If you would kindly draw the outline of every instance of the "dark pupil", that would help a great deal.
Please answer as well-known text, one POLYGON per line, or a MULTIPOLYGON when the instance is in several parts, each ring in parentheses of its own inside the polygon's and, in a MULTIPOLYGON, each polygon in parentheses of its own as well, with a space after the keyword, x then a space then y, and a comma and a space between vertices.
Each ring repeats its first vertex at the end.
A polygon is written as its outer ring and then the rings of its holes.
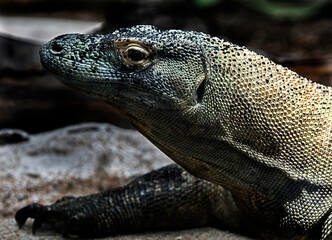
POLYGON ((143 60, 145 58, 145 54, 142 52, 138 50, 129 50, 128 54, 128 58, 133 61, 137 61, 136 62, 143 60))

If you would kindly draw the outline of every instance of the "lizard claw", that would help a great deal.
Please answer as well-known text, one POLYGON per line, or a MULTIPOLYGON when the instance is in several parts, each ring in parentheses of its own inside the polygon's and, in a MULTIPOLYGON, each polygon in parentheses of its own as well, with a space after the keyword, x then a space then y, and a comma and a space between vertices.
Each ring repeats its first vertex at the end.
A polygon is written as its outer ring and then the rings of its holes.
POLYGON ((34 204, 27 205, 27 206, 20 209, 19 209, 15 215, 15 219, 20 229, 23 226, 28 218, 33 218, 34 220, 32 227, 32 231, 34 235, 37 231, 37 230, 41 228, 43 224, 47 224, 50 225, 60 232, 65 233, 66 220, 66 216, 57 211, 54 207, 50 206, 44 206, 40 204, 36 203, 32 203, 34 204))
POLYGON ((42 205, 37 203, 35 203, 28 205, 18 210, 15 215, 15 219, 20 229, 23 226, 28 218, 36 218, 46 207, 42 205))

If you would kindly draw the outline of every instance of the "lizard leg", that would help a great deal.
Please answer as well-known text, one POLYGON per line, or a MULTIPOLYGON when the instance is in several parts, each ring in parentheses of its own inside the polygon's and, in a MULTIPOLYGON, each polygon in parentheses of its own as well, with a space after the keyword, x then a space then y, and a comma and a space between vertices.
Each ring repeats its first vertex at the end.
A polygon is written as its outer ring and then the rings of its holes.
POLYGON ((230 193, 221 187, 195 177, 176 165, 169 166, 153 171, 134 180, 126 186, 109 190, 101 193, 80 197, 64 197, 48 207, 35 203, 29 205, 17 211, 15 218, 19 226, 23 226, 28 218, 35 218, 32 229, 34 233, 44 224, 48 224, 66 236, 78 236, 82 238, 93 237, 100 237, 123 233, 148 231, 153 230, 196 227, 217 224, 227 225, 233 228, 237 223, 236 219, 239 214, 230 193))

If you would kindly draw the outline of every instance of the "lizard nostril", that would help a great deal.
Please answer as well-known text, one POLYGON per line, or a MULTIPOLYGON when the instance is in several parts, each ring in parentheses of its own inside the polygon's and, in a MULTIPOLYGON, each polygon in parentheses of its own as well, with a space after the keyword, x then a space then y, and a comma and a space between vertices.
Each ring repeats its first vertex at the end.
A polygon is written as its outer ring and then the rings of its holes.
POLYGON ((59 55, 62 51, 64 48, 65 47, 61 44, 57 42, 53 42, 50 47, 50 51, 52 54, 59 55))

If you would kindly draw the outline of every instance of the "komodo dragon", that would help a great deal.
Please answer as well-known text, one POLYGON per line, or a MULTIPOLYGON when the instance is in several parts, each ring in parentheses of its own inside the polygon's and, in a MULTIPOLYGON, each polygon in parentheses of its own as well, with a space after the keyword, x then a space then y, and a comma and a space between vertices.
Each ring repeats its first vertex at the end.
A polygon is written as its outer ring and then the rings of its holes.
POLYGON ((40 53, 43 66, 57 76, 63 83, 115 106, 147 138, 182 167, 171 165, 139 177, 126 186, 83 197, 64 197, 52 205, 46 206, 34 203, 19 210, 15 217, 20 227, 29 218, 34 218, 33 233, 44 224, 49 224, 66 236, 101 237, 128 232, 138 232, 162 229, 187 228, 211 225, 243 232, 262 239, 332 239, 332 88, 315 83, 293 72, 246 48, 235 45, 227 41, 198 32, 175 30, 162 31, 152 26, 141 26, 123 28, 107 35, 95 34, 88 35, 72 34, 59 36, 42 47, 40 53))

